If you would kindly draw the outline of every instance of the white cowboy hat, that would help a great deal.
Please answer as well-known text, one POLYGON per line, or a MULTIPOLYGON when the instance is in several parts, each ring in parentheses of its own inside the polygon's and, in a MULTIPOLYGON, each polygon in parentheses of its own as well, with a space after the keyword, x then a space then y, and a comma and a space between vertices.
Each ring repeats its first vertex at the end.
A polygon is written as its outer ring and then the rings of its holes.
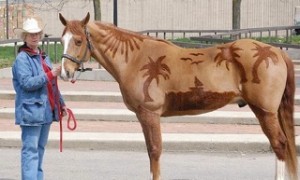
POLYGON ((13 31, 15 34, 20 35, 25 32, 26 33, 37 33, 43 31, 43 30, 45 26, 46 25, 42 25, 42 23, 35 18, 30 18, 26 19, 23 23, 23 27, 21 28, 14 28, 13 31))

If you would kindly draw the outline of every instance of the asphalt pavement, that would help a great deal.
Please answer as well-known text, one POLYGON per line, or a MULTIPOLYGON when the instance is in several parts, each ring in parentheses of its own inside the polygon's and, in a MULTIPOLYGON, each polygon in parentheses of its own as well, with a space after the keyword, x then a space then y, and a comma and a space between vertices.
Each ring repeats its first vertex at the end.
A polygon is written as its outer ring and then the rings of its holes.
MULTIPOLYGON (((164 151, 161 157, 161 177, 165 180, 268 180, 275 179, 275 158, 273 154, 267 153, 245 153, 236 152, 232 153, 198 152, 176 152, 164 151)), ((146 152, 132 151, 109 151, 73 149, 67 149, 62 153, 55 149, 48 148, 45 153, 44 166, 45 179, 48 180, 141 180, 150 179, 149 162, 146 152)), ((14 148, 0 148, 0 180, 16 180, 20 179, 20 149, 14 148)))

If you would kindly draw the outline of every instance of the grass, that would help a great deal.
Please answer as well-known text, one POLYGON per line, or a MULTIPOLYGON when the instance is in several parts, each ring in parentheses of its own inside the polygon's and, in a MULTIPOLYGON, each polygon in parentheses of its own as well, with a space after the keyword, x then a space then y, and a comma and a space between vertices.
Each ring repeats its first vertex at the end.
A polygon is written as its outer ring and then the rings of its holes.
MULTIPOLYGON (((49 50, 48 53, 47 53, 53 63, 56 62, 60 62, 61 57, 63 53, 63 46, 61 44, 57 44, 57 57, 55 57, 55 48, 54 44, 50 44, 49 46, 49 50)), ((44 51, 48 52, 47 51, 46 48, 44 51)))
MULTIPOLYGON (((287 43, 286 39, 283 37, 274 37, 268 38, 270 37, 266 37, 258 38, 260 37, 254 38, 254 37, 251 39, 255 39, 259 41, 267 43, 269 42, 286 43, 287 43)), ((176 38, 178 39, 174 39, 174 41, 177 41, 189 43, 199 43, 198 41, 194 41, 188 38, 176 38)), ((291 41, 290 44, 300 44, 300 36, 297 36, 295 35, 291 37, 291 41)), ((224 37, 223 39, 229 39, 228 37, 224 37)))
MULTIPOLYGON (((269 41, 273 42, 282 43, 287 43, 286 39, 283 37, 276 37, 278 38, 273 37, 269 38, 268 37, 265 37, 261 38, 252 38, 263 42, 271 42, 269 41)), ((300 44, 300 36, 295 36, 297 35, 291 37, 291 41, 290 44, 300 44)))
MULTIPOLYGON (((13 46, 0 46, 0 68, 2 68, 11 67, 15 59, 14 48, 13 46)), ((50 44, 49 47, 49 52, 46 54, 48 54, 50 58, 53 63, 55 62, 59 62, 60 60, 61 54, 62 56, 63 49, 62 45, 58 44, 57 45, 57 56, 55 59, 55 48, 54 44, 50 44)), ((45 51, 47 51, 46 48, 45 51)))
POLYGON ((188 43, 198 43, 198 41, 194 41, 189 38, 178 38, 173 40, 171 39, 167 39, 170 41, 176 41, 188 43))
POLYGON ((13 47, 9 47, 5 46, 6 47, 0 47, 0 68, 10 67, 11 66, 14 59, 14 49, 13 47))

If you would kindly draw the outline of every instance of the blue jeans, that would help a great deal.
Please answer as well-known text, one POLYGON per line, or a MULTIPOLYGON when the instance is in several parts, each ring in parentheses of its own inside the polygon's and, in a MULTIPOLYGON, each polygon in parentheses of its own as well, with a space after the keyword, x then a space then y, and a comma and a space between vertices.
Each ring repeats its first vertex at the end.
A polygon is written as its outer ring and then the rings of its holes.
POLYGON ((47 144, 49 132, 50 130, 50 124, 46 124, 48 125, 36 126, 21 126, 22 134, 22 140, 21 161, 21 168, 22 180, 43 180, 43 171, 42 166, 44 153, 46 144, 47 144))

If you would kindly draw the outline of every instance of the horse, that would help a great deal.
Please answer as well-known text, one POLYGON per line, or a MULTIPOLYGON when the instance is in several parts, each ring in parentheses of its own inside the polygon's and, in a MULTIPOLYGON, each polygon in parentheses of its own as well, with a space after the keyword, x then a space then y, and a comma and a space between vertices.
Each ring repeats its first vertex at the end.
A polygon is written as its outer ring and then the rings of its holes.
POLYGON ((73 75, 78 69, 83 68, 83 63, 88 61, 92 57, 110 73, 118 83, 124 102, 128 109, 135 113, 142 127, 150 163, 150 172, 153 180, 159 180, 161 176, 160 169, 160 157, 162 153, 162 139, 160 123, 160 117, 192 115, 213 111, 233 102, 241 107, 248 105, 258 119, 263 132, 267 137, 276 156, 276 179, 285 179, 285 169, 292 180, 298 179, 297 172, 297 154, 295 140, 294 117, 293 118, 295 89, 294 66, 290 58, 280 49, 264 43, 250 39, 242 39, 208 48, 181 48, 168 41, 143 35, 132 31, 116 27, 112 24, 95 21, 91 22, 89 13, 81 20, 68 20, 59 13, 59 18, 64 27, 62 38, 63 48, 61 78, 66 81, 75 82, 77 77, 73 75))

